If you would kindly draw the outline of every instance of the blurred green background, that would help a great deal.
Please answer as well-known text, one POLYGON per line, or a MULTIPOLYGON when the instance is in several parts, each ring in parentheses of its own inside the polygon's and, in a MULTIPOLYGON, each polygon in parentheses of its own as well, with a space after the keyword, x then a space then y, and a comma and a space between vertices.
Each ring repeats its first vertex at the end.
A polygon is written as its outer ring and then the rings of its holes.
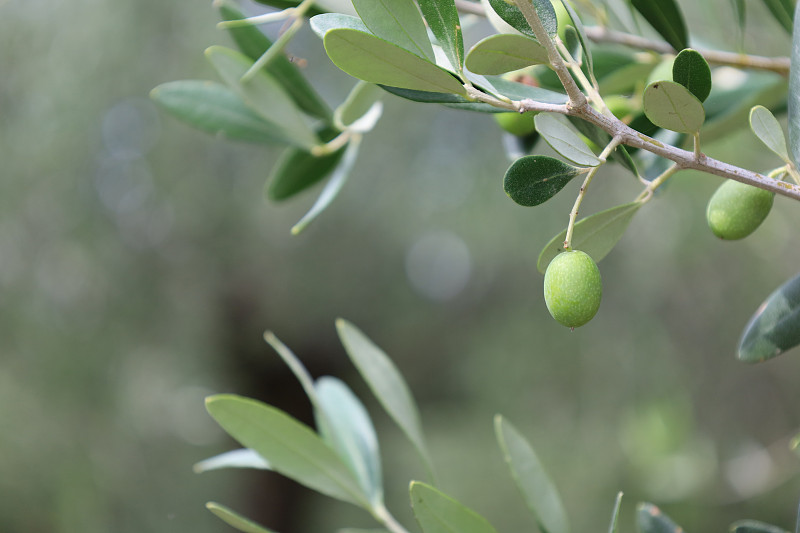
MULTIPOLYGON (((321 498, 270 473, 239 471, 192 474, 192 463, 235 446, 204 412, 202 397, 213 392, 235 392, 265 399, 308 421, 311 410, 290 374, 260 338, 270 328, 306 362, 314 374, 336 374, 361 393, 380 431, 390 508, 412 528, 406 493, 409 479, 424 476, 409 447, 373 400, 347 360, 334 332, 334 319, 342 315, 359 326, 395 359, 417 395, 443 489, 487 516, 501 532, 534 529, 493 440, 492 415, 502 412, 531 439, 561 491, 575 531, 605 530, 617 490, 625 491, 621 530, 632 532, 634 501, 653 500, 689 531, 722 531, 735 519, 749 517, 792 528, 800 486, 797 459, 787 444, 800 425, 800 358, 798 352, 752 368, 734 360, 740 330, 762 299, 800 267, 797 206, 780 197, 767 223, 750 239, 737 243, 718 242, 705 227, 705 202, 720 180, 689 172, 678 175, 660 198, 641 210, 623 241, 601 265, 605 295, 598 317, 573 333, 549 319, 535 265, 539 249, 565 225, 577 184, 536 210, 517 207, 501 191, 507 160, 491 117, 417 105, 386 95, 384 118, 366 140, 350 181, 335 204, 299 237, 288 231, 314 200, 314 192, 286 205, 266 205, 260 191, 279 150, 227 142, 190 129, 157 111, 146 97, 154 85, 177 79, 217 79, 201 52, 211 44, 229 44, 209 3, 83 0, 68 3, 0 0, 0 532, 231 532, 202 506, 215 499, 287 533, 372 525, 357 509, 321 498)), ((332 106, 342 101, 353 82, 330 65, 317 38, 306 27, 289 50, 308 62, 307 74, 332 106)), ((704 47, 734 48, 730 3, 681 1, 704 47)), ((749 14, 746 48, 753 53, 786 55, 791 40, 756 1, 749 14)), ((780 164, 745 131, 705 149, 709 154, 762 171, 780 164)), ((637 181, 612 167, 596 179, 583 214, 628 201, 640 192, 637 181)), ((478 25, 466 35, 474 43, 486 29, 478 25)))

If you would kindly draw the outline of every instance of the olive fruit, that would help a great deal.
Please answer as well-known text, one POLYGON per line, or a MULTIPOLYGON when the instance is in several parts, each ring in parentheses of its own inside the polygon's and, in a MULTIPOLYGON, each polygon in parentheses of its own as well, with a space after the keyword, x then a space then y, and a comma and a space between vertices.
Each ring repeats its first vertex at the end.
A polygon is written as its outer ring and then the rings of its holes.
POLYGON ((573 250, 563 252, 556 256, 547 267, 544 279, 544 296, 547 307, 554 319, 563 325, 572 328, 582 326, 591 320, 599 309, 602 293, 601 277, 597 265, 589 255, 581 251, 573 250))
POLYGON ((526 112, 527 113, 507 112, 493 114, 499 126, 505 131, 517 136, 525 136, 535 132, 535 127, 533 119, 534 113, 526 112))
POLYGON ((719 238, 729 240, 742 239, 755 231, 768 215, 773 204, 775 194, 766 190, 732 180, 728 180, 717 189, 709 201, 706 214, 709 226, 714 234, 719 238))

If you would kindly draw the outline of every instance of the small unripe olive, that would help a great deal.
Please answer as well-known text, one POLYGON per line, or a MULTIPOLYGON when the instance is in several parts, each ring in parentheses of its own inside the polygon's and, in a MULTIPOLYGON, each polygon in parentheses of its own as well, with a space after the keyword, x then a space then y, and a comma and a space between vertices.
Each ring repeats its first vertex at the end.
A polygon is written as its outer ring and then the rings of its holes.
POLYGON ((534 114, 530 112, 524 113, 508 112, 494 114, 494 117, 499 126, 505 131, 517 136, 525 136, 535 132, 535 127, 533 118, 534 114))
POLYGON ((591 257, 582 251, 574 250, 564 252, 556 256, 547 267, 544 279, 544 296, 547 307, 554 319, 563 325, 572 328, 582 326, 591 320, 599 309, 602 293, 601 277, 597 265, 591 257))
POLYGON ((774 199, 774 193, 729 179, 718 188, 709 201, 707 209, 707 221, 713 233, 719 238, 729 240, 741 239, 747 236, 757 229, 770 212, 774 199))

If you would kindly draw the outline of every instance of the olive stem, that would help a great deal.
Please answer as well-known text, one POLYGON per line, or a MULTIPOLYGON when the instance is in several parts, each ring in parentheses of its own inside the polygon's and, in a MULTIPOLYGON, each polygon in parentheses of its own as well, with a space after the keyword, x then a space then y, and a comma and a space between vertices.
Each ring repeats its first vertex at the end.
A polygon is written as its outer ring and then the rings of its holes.
POLYGON ((664 182, 681 169, 681 166, 676 163, 672 165, 660 175, 650 182, 643 192, 637 197, 635 201, 641 203, 646 203, 652 198, 656 189, 661 186, 664 182))

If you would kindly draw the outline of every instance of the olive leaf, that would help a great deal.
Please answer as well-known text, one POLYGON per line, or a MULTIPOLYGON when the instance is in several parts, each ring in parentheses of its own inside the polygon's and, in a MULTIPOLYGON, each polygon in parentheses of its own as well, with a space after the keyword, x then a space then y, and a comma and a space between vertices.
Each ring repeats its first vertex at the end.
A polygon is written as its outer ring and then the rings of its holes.
POLYGON ((414 515, 423 533, 496 533, 495 529, 484 517, 432 486, 415 481, 410 484, 410 497, 414 515))
POLYGON ((745 362, 752 363, 761 362, 772 358, 800 344, 800 274, 785 283, 775 291, 762 303, 745 328, 738 349, 738 358, 745 362))
POLYGON ((663 128, 682 133, 697 133, 702 126, 705 119, 705 112, 702 104, 699 99, 681 84, 669 81, 659 81, 651 83, 645 90, 643 97, 643 107, 645 115, 655 125, 663 128))
POLYGON ((469 51, 466 58, 466 66, 472 73, 494 75, 514 71, 531 65, 542 64, 547 64, 549 60, 546 49, 535 40, 523 35, 509 34, 497 34, 485 38, 474 45, 469 51))
POLYGON ((567 185, 573 178, 581 173, 581 169, 572 166, 550 157, 539 155, 532 155, 519 158, 510 166, 505 175, 503 185, 505 193, 516 203, 523 206, 536 206, 550 199, 567 185))
POLYGON ((623 494, 622 492, 618 492, 615 502, 609 527, 608 533, 617 533, 618 528, 617 527, 618 518, 621 506, 623 494))
MULTIPOLYGON (((800 30, 793 32, 793 36, 791 60, 789 79, 788 108, 788 123, 790 151, 795 167, 800 168, 800 30)), ((800 10, 800 2, 798 2, 795 13, 800 10)), ((800 16, 796 16, 794 19, 800 21, 800 16)))
POLYGON ((792 33, 793 25, 794 0, 762 0, 773 16, 787 32, 792 33))
POLYGON ((197 473, 226 468, 250 468, 266 470, 272 469, 269 462, 252 449, 244 448, 226 452, 198 462, 193 465, 193 471, 197 473))
MULTIPOLYGON (((532 37, 536 37, 524 16, 513 1, 501 0, 488 0, 492 9, 500 18, 519 32, 532 37)), ((558 23, 555 11, 550 0, 531 0, 532 3, 547 33, 551 36, 555 36, 558 28, 558 23)))
POLYGON ((412 0, 353 0, 353 4, 360 18, 374 35, 398 46, 422 58, 434 61, 435 57, 427 32, 424 21, 417 7, 416 3, 412 0))
POLYGON ((751 129, 756 136, 761 140, 764 145, 780 157, 785 163, 791 163, 787 149, 786 142, 783 130, 780 124, 771 112, 766 107, 759 105, 752 108, 750 113, 749 120, 751 129))
POLYGON ((272 531, 241 515, 235 512, 231 509, 215 502, 207 502, 206 508, 227 524, 236 529, 244 533, 273 533, 272 531))
POLYGON ((454 0, 419 0, 419 6, 429 27, 451 64, 457 71, 461 71, 464 63, 464 47, 461 29, 461 23, 456 5, 454 0))
POLYGON ((664 39, 676 50, 682 50, 688 47, 688 35, 685 22, 680 8, 675 0, 631 0, 631 4, 664 39))
POLYGON ((571 162, 581 166, 597 166, 601 164, 601 160, 597 157, 581 138, 569 125, 568 121, 553 113, 540 113, 533 118, 537 131, 554 150, 571 162))
POLYGON ((673 63, 672 70, 672 76, 674 81, 684 86, 702 102, 704 102, 711 92, 712 84, 711 70, 705 58, 698 52, 691 49, 683 49, 676 57, 673 63))
POLYGON ((683 533, 683 529, 676 524, 655 505, 648 503, 640 503, 637 507, 636 518, 636 522, 639 533, 683 533))

